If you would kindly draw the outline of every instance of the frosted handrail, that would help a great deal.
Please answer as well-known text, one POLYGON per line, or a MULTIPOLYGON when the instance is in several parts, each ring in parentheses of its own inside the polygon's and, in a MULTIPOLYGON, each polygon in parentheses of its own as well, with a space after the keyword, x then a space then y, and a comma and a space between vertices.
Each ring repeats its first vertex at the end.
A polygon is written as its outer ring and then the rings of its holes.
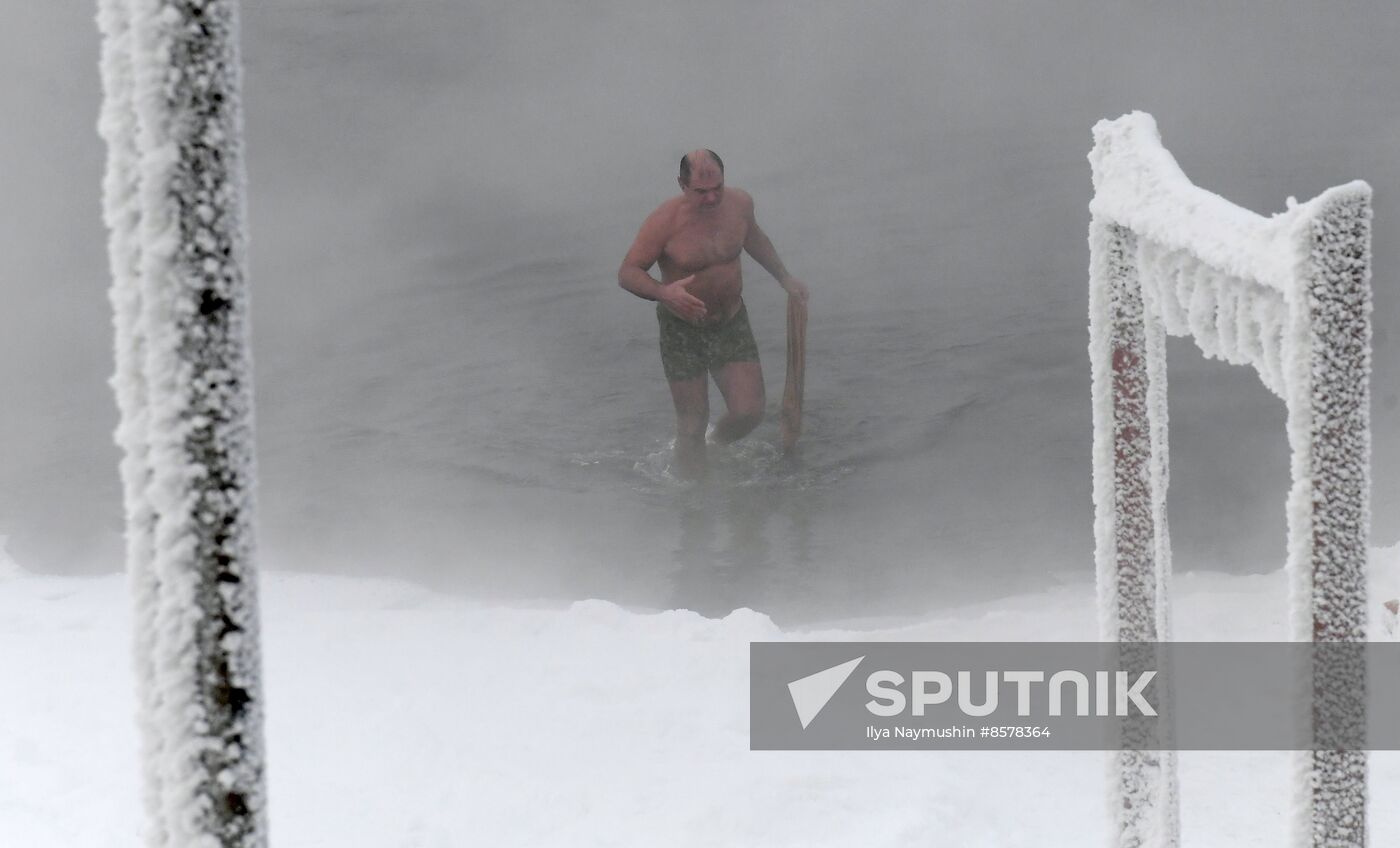
POLYGON ((1100 120, 1093 129, 1095 145, 1090 155, 1095 195, 1090 204, 1091 213, 1111 220, 1167 248, 1187 251, 1205 263, 1232 276, 1288 293, 1302 277, 1299 266, 1308 260, 1308 235, 1312 219, 1339 195, 1371 191, 1365 182, 1356 181, 1332 188, 1310 201, 1301 204, 1290 202, 1287 210, 1266 218, 1193 184, 1163 145, 1155 120, 1148 113, 1134 112, 1114 120, 1100 120))

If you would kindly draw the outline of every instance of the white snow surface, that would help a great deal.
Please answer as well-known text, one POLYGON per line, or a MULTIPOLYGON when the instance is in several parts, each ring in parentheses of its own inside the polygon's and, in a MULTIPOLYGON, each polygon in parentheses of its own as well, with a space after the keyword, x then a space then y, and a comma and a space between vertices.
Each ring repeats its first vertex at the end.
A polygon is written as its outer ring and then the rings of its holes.
MULTIPOLYGON (((749 609, 711 620, 687 611, 640 612, 593 600, 561 608, 487 607, 399 582, 270 572, 263 575, 270 840, 299 848, 497 846, 1084 846, 1107 841, 1105 752, 752 752, 748 750, 748 643, 752 640, 1095 640, 1095 589, 1090 582, 930 614, 919 621, 864 630, 838 626, 786 631, 749 609)), ((0 846, 139 846, 142 819, 127 585, 120 577, 78 579, 36 576, 0 565, 0 811, 0 846)), ((1184 752, 1179 756, 1183 845, 1274 846, 1287 843, 1290 761, 1287 752, 1184 752)), ((1287 584, 1282 572, 1242 577, 1193 570, 1174 576, 1173 630, 1181 640, 1287 640, 1287 584)), ((1382 599, 1400 594, 1400 546, 1372 552, 1372 593, 1379 618, 1382 599)), ((1378 751, 1369 761, 1373 800, 1400 793, 1400 754, 1378 751)), ((1371 844, 1393 844, 1400 835, 1400 806, 1370 805, 1371 844)))

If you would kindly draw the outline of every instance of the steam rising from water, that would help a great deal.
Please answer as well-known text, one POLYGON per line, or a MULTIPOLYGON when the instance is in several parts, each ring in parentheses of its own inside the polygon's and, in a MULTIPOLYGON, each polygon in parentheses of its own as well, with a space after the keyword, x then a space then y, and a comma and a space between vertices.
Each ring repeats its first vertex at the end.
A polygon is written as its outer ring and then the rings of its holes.
MULTIPOLYGON (((897 613, 1090 573, 1091 541, 1086 293, 1089 127, 1135 107, 1155 113, 1170 148, 1196 182, 1262 213, 1356 176, 1378 187, 1376 221, 1394 220, 1394 93, 1400 13, 1385 3, 1342 17, 1307 3, 1199 10, 1187 24, 1167 9, 905 4, 835 8, 611 2, 542 13, 534 3, 299 2, 244 8, 252 268, 264 551, 273 566, 403 574, 487 597, 602 597, 645 606, 758 607, 790 619, 897 613), (677 487, 664 474, 672 423, 650 307, 616 289, 615 268, 645 214, 672 191, 679 153, 703 145, 722 152, 729 182, 748 189, 784 260, 813 287, 804 454, 793 468, 776 461, 774 421, 717 464, 706 486, 677 487)), ((0 229, 2 430, 0 523, 19 562, 49 570, 116 567, 120 556, 109 329, 98 199, 96 35, 85 7, 39 3, 0 32, 6 112, 28 115, 0 139, 8 225, 0 229)), ((1256 570, 1281 562, 1287 453, 1281 405, 1244 369, 1231 369, 1172 345, 1172 522, 1178 566, 1256 570)), ((1398 376, 1388 331, 1400 312, 1388 275, 1400 256, 1380 228, 1376 239, 1376 543, 1396 538, 1398 376)), ((746 259, 746 293, 774 400, 781 390, 783 293, 746 259)))

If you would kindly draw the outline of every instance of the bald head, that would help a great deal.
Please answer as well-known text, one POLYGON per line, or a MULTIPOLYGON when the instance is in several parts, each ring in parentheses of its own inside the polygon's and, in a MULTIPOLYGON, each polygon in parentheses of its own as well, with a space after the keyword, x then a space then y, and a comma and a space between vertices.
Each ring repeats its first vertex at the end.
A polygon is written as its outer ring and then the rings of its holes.
POLYGON ((714 151, 707 149, 699 149, 689 153, 682 157, 679 170, 679 180, 683 187, 689 186, 693 176, 703 175, 708 179, 722 180, 724 171, 723 163, 719 156, 714 151))

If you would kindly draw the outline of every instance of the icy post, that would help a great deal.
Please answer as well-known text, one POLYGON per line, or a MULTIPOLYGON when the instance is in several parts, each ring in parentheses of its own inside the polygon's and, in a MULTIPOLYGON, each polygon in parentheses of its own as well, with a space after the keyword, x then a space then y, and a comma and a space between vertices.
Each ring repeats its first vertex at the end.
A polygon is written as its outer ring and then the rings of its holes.
POLYGON ((121 468, 127 523, 128 574, 135 608, 135 656, 150 846, 263 846, 267 843, 263 765, 262 713, 253 524, 252 390, 244 267, 244 191, 237 0, 99 0, 104 100, 98 130, 109 146, 104 191, 116 339, 114 389, 121 418, 115 439, 124 452, 121 468))
MULTIPOLYGON (((1101 635, 1107 641, 1134 643, 1170 640, 1169 604, 1170 554, 1166 509, 1168 481, 1165 334, 1191 336, 1206 356, 1254 367, 1267 387, 1287 404, 1292 483, 1287 502, 1291 621, 1295 640, 1321 642, 1364 642, 1367 540, 1369 534, 1370 186, 1358 181, 1331 189, 1266 220, 1192 184, 1164 147, 1152 116, 1136 112, 1094 127, 1090 289, 1090 353, 1093 372, 1096 563, 1101 635)), ((1295 846, 1365 846, 1366 760, 1364 751, 1299 753, 1295 781, 1295 846)), ((1178 844, 1175 765, 1170 753, 1123 751, 1111 763, 1116 844, 1166 846, 1178 844)), ((1313 721, 1364 721, 1364 703, 1331 693, 1362 691, 1364 668, 1318 669, 1297 684, 1313 705, 1313 721)))
POLYGON ((109 298, 114 311, 115 335, 115 373, 111 381, 120 415, 115 441, 123 452, 120 468, 126 516, 126 561, 129 586, 134 602, 135 650, 134 657, 144 773, 143 795, 151 845, 169 844, 159 810, 161 787, 159 771, 154 767, 162 755, 163 739, 157 716, 159 701, 154 682, 155 609, 157 602, 153 544, 155 515, 143 493, 151 481, 147 437, 147 397, 143 371, 145 344, 141 328, 139 155, 136 144, 131 14, 128 0, 100 0, 97 20, 102 37, 101 72, 104 94, 98 131, 107 144, 107 161, 103 189, 104 221, 109 231, 108 252, 112 277, 109 298))

